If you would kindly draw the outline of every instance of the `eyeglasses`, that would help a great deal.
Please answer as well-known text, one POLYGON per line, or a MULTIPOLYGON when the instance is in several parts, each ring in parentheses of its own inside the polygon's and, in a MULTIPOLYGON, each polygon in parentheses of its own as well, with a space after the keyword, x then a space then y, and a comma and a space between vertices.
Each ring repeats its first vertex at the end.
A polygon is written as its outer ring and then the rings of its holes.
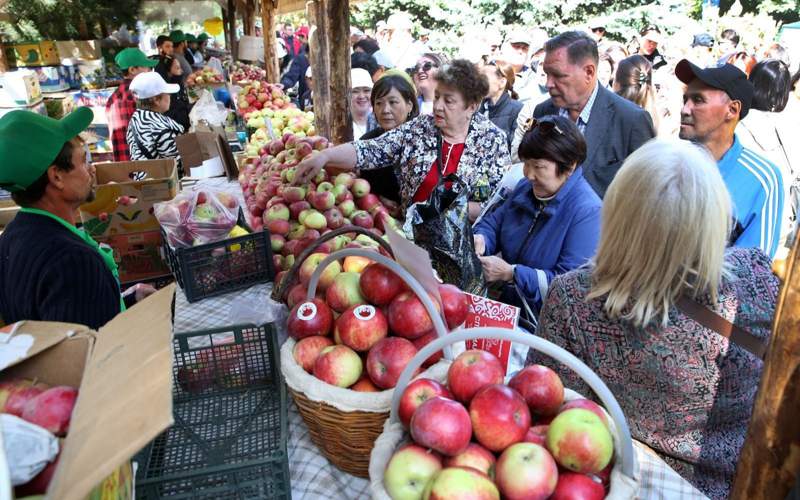
POLYGON ((413 69, 413 73, 417 73, 421 70, 427 72, 429 72, 432 68, 436 68, 440 67, 436 64, 431 62, 426 62, 421 65, 417 64, 413 69))
POLYGON ((592 28, 591 32, 592 31, 594 33, 605 33, 605 28, 597 27, 596 28, 592 28))
POLYGON ((564 132, 558 126, 552 118, 546 117, 541 119, 529 118, 526 122, 525 127, 526 133, 530 132, 538 127, 541 131, 542 135, 547 135, 554 131, 560 135, 564 135, 564 132))

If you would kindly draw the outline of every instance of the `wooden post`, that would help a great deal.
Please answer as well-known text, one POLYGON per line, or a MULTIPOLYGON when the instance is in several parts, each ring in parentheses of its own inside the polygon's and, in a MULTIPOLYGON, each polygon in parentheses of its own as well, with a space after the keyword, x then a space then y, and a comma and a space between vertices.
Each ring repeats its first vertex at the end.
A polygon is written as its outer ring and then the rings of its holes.
POLYGON ((245 35, 252 36, 254 35, 255 21, 255 9, 254 0, 246 0, 243 15, 243 30, 245 35))
POLYGON ((350 106, 350 36, 349 13, 349 0, 318 0, 324 11, 325 24, 328 40, 328 48, 327 55, 330 70, 329 75, 330 100, 327 106, 330 110, 330 125, 331 131, 330 140, 335 144, 341 144, 353 140, 350 106))
POLYGON ((266 73, 266 77, 269 82, 276 83, 281 79, 276 56, 277 51, 275 32, 275 12, 277 5, 277 0, 261 0, 262 35, 264 42, 264 61, 266 73))
POLYGON ((798 238, 786 263, 782 286, 778 299, 769 351, 766 357, 759 388, 745 443, 741 452, 731 493, 731 499, 736 500, 752 499, 783 500, 794 485, 800 472, 800 421, 797 417, 797 411, 800 404, 800 304, 800 238, 798 238))
POLYGON ((0 73, 5 72, 10 70, 10 68, 7 60, 5 51, 5 47, 2 40, 0 40, 0 73))
POLYGON ((228 47, 231 52, 233 60, 238 60, 238 45, 236 31, 236 11, 235 0, 228 0, 227 5, 227 21, 229 41, 228 47))
POLYGON ((315 127, 318 134, 328 138, 332 138, 331 119, 331 89, 329 83, 329 79, 328 36, 327 21, 323 4, 324 0, 315 0, 307 3, 307 17, 311 26, 309 39, 310 51, 309 57, 312 74, 312 81, 315 122, 315 127))

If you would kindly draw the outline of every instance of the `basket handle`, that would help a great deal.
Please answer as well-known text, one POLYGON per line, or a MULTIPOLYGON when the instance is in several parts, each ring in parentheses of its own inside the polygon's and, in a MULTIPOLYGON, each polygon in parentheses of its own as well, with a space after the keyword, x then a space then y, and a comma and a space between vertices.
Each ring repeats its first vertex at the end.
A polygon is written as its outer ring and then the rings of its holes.
MULTIPOLYGON (((436 309, 427 292, 422 286, 408 271, 395 261, 375 251, 358 248, 345 248, 327 256, 318 264, 309 281, 307 300, 314 299, 317 286, 322 272, 332 262, 348 256, 358 256, 370 259, 386 267, 398 275, 411 289, 419 298, 432 320, 438 338, 434 343, 439 341, 443 336, 448 335, 448 330, 442 318, 442 314, 436 309)), ((452 355, 449 343, 443 345, 445 358, 452 359, 452 355)), ((427 357, 418 363, 419 367, 427 357)))
POLYGON ((391 255, 393 255, 392 249, 387 242, 370 231, 359 226, 351 225, 347 225, 331 231, 321 236, 299 254, 294 264, 287 273, 284 279, 273 288, 272 299, 278 302, 285 302, 286 296, 290 284, 295 281, 298 272, 302 264, 308 256, 315 252, 320 245, 338 236, 353 232, 371 237, 386 251, 391 255))
POLYGON ((483 327, 466 329, 452 332, 445 337, 439 337, 419 351, 406 367, 399 378, 393 395, 390 420, 398 423, 398 412, 401 396, 417 368, 432 354, 447 345, 474 339, 490 339, 505 340, 525 345, 549 356, 567 366, 579 375, 599 397, 615 424, 621 443, 622 470, 627 477, 634 477, 635 457, 630 430, 621 408, 609 388, 586 364, 564 349, 540 337, 530 334, 524 334, 517 330, 503 329, 495 327, 483 327))

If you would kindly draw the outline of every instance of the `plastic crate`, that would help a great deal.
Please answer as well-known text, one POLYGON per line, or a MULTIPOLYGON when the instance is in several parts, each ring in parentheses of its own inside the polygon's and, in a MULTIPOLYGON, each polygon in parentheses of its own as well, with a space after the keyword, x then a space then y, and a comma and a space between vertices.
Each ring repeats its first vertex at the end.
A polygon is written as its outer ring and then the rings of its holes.
POLYGON ((273 280, 275 276, 269 231, 265 229, 260 232, 252 232, 246 224, 243 214, 240 209, 238 224, 242 227, 248 228, 251 234, 187 248, 172 249, 167 242, 168 241, 162 227, 163 247, 164 257, 176 280, 183 290, 188 302, 192 303, 205 298, 223 294, 273 280))
POLYGON ((137 456, 136 497, 140 499, 216 499, 292 498, 286 446, 288 436, 286 392, 278 364, 278 348, 275 328, 271 325, 260 326, 244 325, 200 332, 176 334, 174 341, 175 350, 173 395, 175 424, 153 441, 137 456))

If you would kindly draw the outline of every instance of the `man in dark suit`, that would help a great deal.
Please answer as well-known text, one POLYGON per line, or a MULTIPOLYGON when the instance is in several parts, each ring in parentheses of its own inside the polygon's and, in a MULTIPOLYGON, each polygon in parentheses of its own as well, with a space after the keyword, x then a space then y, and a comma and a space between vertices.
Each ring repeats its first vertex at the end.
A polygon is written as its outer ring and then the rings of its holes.
POLYGON ((566 116, 575 121, 587 141, 587 157, 582 165, 584 176, 601 198, 624 161, 634 150, 655 136, 652 120, 648 113, 634 104, 599 85, 597 79, 598 51, 596 42, 587 34, 577 31, 569 31, 548 40, 545 46, 544 72, 547 76, 547 89, 551 97, 534 109, 534 118, 550 115, 566 116))

